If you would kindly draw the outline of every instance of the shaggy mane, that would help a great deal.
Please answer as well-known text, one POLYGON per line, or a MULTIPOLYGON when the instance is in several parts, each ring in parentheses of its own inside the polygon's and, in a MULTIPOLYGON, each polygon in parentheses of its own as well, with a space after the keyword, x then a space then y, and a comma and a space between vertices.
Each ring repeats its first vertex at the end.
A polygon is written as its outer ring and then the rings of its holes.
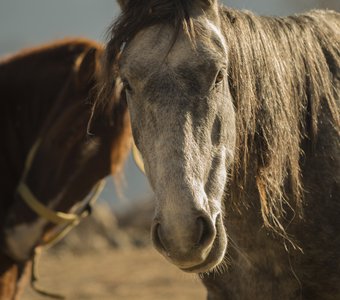
POLYGON ((334 128, 340 133, 339 109, 336 102, 339 98, 338 92, 340 76, 340 41, 339 37, 340 25, 340 15, 334 12, 313 11, 309 13, 285 18, 264 17, 256 16, 249 12, 226 9, 220 11, 224 18, 224 26, 222 25, 229 49, 230 76, 229 83, 236 107, 237 125, 237 152, 232 185, 233 201, 244 200, 247 183, 247 171, 250 165, 255 166, 256 182, 261 202, 261 210, 265 225, 285 235, 282 219, 286 217, 285 204, 294 211, 294 206, 300 210, 303 199, 303 188, 301 184, 300 159, 302 155, 301 143, 303 139, 308 139, 312 144, 316 142, 318 129, 318 119, 321 107, 328 108, 333 121, 334 128), (327 22, 333 18, 337 22, 327 22))
POLYGON ((109 64, 112 65, 118 54, 121 50, 122 46, 132 40, 135 35, 144 28, 157 24, 171 24, 175 29, 175 33, 173 39, 174 43, 179 32, 183 29, 189 33, 192 31, 191 19, 189 15, 193 7, 197 4, 197 0, 155 0, 141 1, 129 0, 124 6, 122 3, 122 12, 118 19, 113 23, 108 32, 110 40, 107 46, 107 59, 109 64))

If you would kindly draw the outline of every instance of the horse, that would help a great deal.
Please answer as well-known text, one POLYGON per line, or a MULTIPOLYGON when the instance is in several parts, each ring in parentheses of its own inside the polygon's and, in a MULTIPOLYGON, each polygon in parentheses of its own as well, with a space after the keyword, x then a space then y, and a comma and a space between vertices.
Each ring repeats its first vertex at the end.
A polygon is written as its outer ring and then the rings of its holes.
POLYGON ((340 176, 339 113, 340 63, 340 14, 333 11, 314 10, 302 14, 284 17, 259 16, 249 11, 237 10, 223 6, 216 0, 150 0, 146 1, 120 1, 122 12, 109 28, 101 87, 97 97, 97 108, 106 109, 115 93, 127 100, 134 140, 143 160, 146 175, 155 194, 155 214, 151 228, 153 245, 165 259, 183 271, 199 274, 207 290, 209 300, 224 299, 340 299, 340 212, 339 189, 340 176), (122 84, 113 86, 113 79, 118 77, 122 84))
POLYGON ((124 102, 112 103, 111 110, 104 113, 110 113, 110 117, 92 114, 93 100, 101 70, 101 61, 103 54, 103 48, 101 44, 87 39, 71 38, 24 50, 0 61, 1 111, 2 144, 0 157, 1 175, 0 218, 0 299, 17 299, 20 293, 19 288, 25 280, 26 269, 30 267, 36 248, 53 240, 67 227, 78 221, 77 215, 83 214, 88 208, 88 195, 97 183, 109 174, 119 174, 129 151, 131 138, 127 108, 124 102), (26 198, 33 199, 44 208, 39 210, 31 202, 27 202, 26 198), (87 122, 92 115, 92 120, 90 129, 87 122), (109 123, 103 123, 103 118, 109 123))

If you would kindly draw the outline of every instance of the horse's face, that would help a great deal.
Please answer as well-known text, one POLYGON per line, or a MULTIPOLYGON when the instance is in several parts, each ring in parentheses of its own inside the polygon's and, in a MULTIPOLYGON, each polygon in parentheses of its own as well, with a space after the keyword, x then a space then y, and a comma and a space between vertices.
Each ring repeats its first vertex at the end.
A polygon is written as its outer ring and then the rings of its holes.
POLYGON ((187 35, 181 32, 169 53, 173 32, 172 27, 163 25, 150 27, 139 32, 123 51, 120 62, 120 72, 128 103, 135 142, 143 157, 146 174, 155 193, 156 199, 156 211, 152 229, 152 237, 154 245, 161 254, 184 271, 193 272, 207 272, 222 262, 226 250, 227 240, 222 218, 222 200, 230 166, 233 160, 235 141, 235 116, 226 73, 228 65, 227 56, 227 48, 224 38, 215 25, 204 16, 193 21, 204 30, 204 35, 195 35, 196 48, 192 45, 187 35))
MULTIPOLYGON (((24 182, 37 200, 52 211, 71 212, 75 213, 85 209, 87 200, 86 196, 91 190, 95 183, 109 173, 110 155, 109 143, 104 144, 100 138, 86 138, 86 129, 88 114, 80 109, 75 109, 69 118, 61 118, 56 120, 46 133, 38 146, 26 175, 24 182), (64 122, 63 126, 58 126, 64 122)), ((4 231, 6 237, 5 246, 9 255, 18 261, 29 260, 35 247, 44 243, 64 227, 55 225, 42 216, 38 216, 24 201, 21 194, 16 192, 14 201, 6 219, 4 231)))
MULTIPOLYGON (((120 103, 115 106, 111 115, 114 119, 114 127, 109 127, 102 122, 103 116, 97 116, 90 129, 93 135, 87 135, 87 126, 91 111, 91 107, 87 104, 89 95, 95 83, 90 80, 95 72, 93 63, 100 59, 93 55, 100 55, 101 52, 96 53, 92 51, 86 55, 81 64, 78 72, 74 75, 58 97, 53 112, 46 123, 35 152, 26 171, 24 182, 37 200, 52 211, 57 211, 77 213, 84 210, 88 199, 87 195, 98 181, 109 174, 119 171, 128 153, 130 142, 130 130, 127 110, 125 103, 120 103)), ((49 240, 54 233, 60 231, 60 226, 56 226, 43 217, 36 214, 24 201, 21 194, 17 192, 15 198, 4 223, 4 251, 14 259, 18 261, 24 261, 31 258, 35 247, 49 240)), ((46 101, 43 97, 40 101, 46 101)))

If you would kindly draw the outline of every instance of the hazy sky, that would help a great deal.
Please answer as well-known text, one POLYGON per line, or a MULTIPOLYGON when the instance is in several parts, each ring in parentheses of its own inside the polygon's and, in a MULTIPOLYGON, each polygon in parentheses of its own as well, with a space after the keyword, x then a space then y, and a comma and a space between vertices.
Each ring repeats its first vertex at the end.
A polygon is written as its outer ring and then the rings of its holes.
MULTIPOLYGON (((0 54, 11 52, 24 47, 66 36, 74 36, 79 35, 100 40, 104 40, 105 30, 119 11, 116 1, 110 0, 5 0, 0 0, 0 54)), ((249 9, 261 14, 285 15, 318 7, 327 7, 340 10, 340 0, 230 0, 222 2, 234 7, 249 9)))

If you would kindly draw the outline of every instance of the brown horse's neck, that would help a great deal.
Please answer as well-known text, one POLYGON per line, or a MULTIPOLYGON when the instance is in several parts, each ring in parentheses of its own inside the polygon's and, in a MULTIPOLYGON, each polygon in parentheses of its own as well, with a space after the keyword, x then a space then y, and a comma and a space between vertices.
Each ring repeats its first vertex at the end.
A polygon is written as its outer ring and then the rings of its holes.
MULTIPOLYGON (((67 60, 75 60, 81 51, 83 51, 82 47, 74 48, 71 56, 69 47, 59 45, 55 45, 49 49, 42 49, 20 54, 8 59, 0 64, 0 82, 2 94, 2 112, 3 116, 0 120, 0 127, 5 129, 2 136, 3 141, 9 146, 1 147, 0 166, 2 170, 7 170, 6 174, 1 181, 3 185, 2 190, 4 194, 4 199, 10 200, 13 194, 14 189, 21 176, 27 153, 35 141, 48 115, 55 104, 62 89, 65 84, 65 78, 69 78, 75 64, 67 60)), ((0 211, 7 211, 5 207, 0 211)), ((4 205, 3 200, 0 205, 4 205)))

